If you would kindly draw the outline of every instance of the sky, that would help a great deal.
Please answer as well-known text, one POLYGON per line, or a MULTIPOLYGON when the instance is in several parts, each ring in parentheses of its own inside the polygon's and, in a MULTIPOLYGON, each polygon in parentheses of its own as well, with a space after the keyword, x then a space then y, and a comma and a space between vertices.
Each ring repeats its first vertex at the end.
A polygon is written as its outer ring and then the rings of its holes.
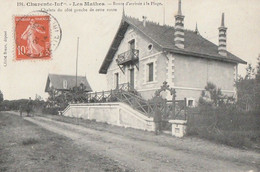
MULTIPOLYGON (((0 89, 4 95, 4 99, 11 100, 32 97, 34 100, 36 93, 44 98, 48 96, 44 91, 47 79, 48 73, 75 75, 77 47, 77 39, 79 36, 78 67, 78 74, 86 77, 94 91, 101 91, 107 89, 105 75, 98 73, 100 67, 119 26, 122 15, 122 7, 119 3, 137 2, 154 2, 154 5, 124 5, 126 15, 139 18, 141 20, 143 16, 147 16, 147 19, 162 24, 165 18, 165 24, 174 26, 175 20, 174 16, 177 12, 178 0, 157 0, 145 1, 141 0, 123 1, 105 1, 107 0, 87 1, 92 2, 117 3, 117 5, 104 6, 104 8, 116 9, 116 11, 94 12, 57 12, 58 8, 65 10, 67 7, 45 7, 29 6, 19 7, 16 0, 10 1, 0 0, 1 5, 0 8, 2 14, 0 18, 1 23, 0 28, 0 89), (48 12, 56 18, 62 30, 62 39, 57 49, 53 52, 51 60, 34 60, 18 61, 14 60, 14 16, 25 15, 35 10, 42 10, 56 9, 56 12, 48 12), (3 55, 5 42, 4 41, 5 33, 7 33, 7 66, 4 66, 4 59, 3 55), (155 5, 159 3, 164 5, 155 5)), ((227 50, 249 63, 256 65, 256 60, 260 52, 260 0, 182 0, 182 12, 185 17, 184 22, 185 29, 194 30, 197 22, 200 34, 212 42, 218 45, 218 28, 220 25, 222 12, 225 12, 225 24, 227 28, 227 50)), ((245 65, 240 64, 238 72, 241 76, 245 75, 245 65)), ((73 6, 72 9, 90 8, 91 7, 73 6)), ((58 0, 54 2, 61 2, 70 3, 73 1, 64 0, 62 1, 58 0)), ((76 0, 72 2, 88 2, 76 0)), ((27 1, 19 0, 19 2, 33 2, 27 1)), ((44 2, 53 2, 45 0, 44 2)), ((40 0, 35 2, 41 2, 40 0)))

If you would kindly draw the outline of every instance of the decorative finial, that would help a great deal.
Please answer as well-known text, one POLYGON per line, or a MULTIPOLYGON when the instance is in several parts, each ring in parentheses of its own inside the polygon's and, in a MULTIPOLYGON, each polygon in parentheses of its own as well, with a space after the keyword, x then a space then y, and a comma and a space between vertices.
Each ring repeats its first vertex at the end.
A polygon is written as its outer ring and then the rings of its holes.
POLYGON ((125 15, 124 3, 123 4, 123 18, 125 15))
POLYGON ((181 0, 179 0, 178 9, 178 15, 182 15, 181 6, 181 0))
POLYGON ((221 27, 225 27, 224 22, 224 13, 222 13, 222 14, 221 27))
POLYGON ((197 23, 196 21, 196 25, 195 32, 197 34, 199 34, 197 23))

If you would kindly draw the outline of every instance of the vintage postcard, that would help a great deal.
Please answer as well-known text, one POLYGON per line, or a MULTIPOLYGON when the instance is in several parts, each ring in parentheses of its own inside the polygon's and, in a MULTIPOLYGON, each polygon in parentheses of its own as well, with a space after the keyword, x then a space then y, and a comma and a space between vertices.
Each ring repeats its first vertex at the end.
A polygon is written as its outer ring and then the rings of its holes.
POLYGON ((0 33, 0 141, 0 171, 215 171, 259 171, 260 150, 259 122, 260 96, 260 1, 254 0, 135 0, 29 0, 1 0, 0 33))

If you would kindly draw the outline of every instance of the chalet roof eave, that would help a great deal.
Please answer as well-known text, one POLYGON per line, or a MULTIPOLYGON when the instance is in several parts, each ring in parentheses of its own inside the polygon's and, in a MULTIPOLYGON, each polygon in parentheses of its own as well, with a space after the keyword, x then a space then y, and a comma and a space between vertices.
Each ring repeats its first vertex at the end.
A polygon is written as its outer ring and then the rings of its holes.
POLYGON ((47 76, 47 80, 45 88, 45 92, 47 93, 48 92, 49 84, 50 84, 50 80, 49 76, 47 76))
MULTIPOLYGON (((151 40, 153 44, 157 45, 158 47, 162 48, 163 46, 161 45, 156 41, 146 34, 132 23, 128 20, 127 19, 124 15, 121 21, 121 23, 117 32, 111 44, 109 49, 103 62, 99 70, 99 73, 102 74, 106 74, 107 72, 108 67, 106 68, 105 66, 108 60, 111 63, 113 59, 109 60, 108 59, 112 58, 108 56, 110 55, 108 54, 112 51, 113 51, 112 54, 113 54, 112 57, 113 58, 115 53, 117 52, 117 48, 119 47, 113 47, 114 42, 118 36, 119 37, 121 38, 121 39, 120 43, 124 37, 125 36, 119 35, 119 33, 121 28, 124 23, 127 23, 128 24, 127 28, 130 24, 133 27, 148 38, 149 39, 151 40)), ((124 33, 125 35, 125 32, 124 33)))
MULTIPOLYGON (((121 34, 120 36, 120 32, 123 28, 123 26, 126 22, 125 21, 125 17, 123 16, 121 20, 121 22, 115 36, 114 36, 113 40, 105 57, 104 61, 103 61, 101 66, 99 70, 99 73, 102 74, 106 74, 107 72, 108 66, 107 68, 106 65, 107 61, 109 61, 111 63, 113 59, 112 59, 115 54, 117 51, 118 47, 112 46, 116 44, 116 42, 115 42, 117 37, 119 37, 120 44, 121 42, 124 37, 125 31, 122 36, 121 34), (112 55, 109 54, 112 53, 112 55), (112 57, 112 58, 110 57, 111 55, 112 57)), ((126 28, 128 28, 129 24, 127 22, 126 28)), ((109 66, 111 64, 107 65, 109 66)))
POLYGON ((243 60, 239 59, 240 60, 235 60, 229 59, 219 56, 214 56, 206 54, 192 52, 179 49, 175 48, 171 49, 167 48, 163 48, 164 51, 178 54, 187 55, 191 55, 197 57, 205 58, 210 59, 221 61, 229 62, 232 63, 236 63, 247 64, 247 62, 243 60))

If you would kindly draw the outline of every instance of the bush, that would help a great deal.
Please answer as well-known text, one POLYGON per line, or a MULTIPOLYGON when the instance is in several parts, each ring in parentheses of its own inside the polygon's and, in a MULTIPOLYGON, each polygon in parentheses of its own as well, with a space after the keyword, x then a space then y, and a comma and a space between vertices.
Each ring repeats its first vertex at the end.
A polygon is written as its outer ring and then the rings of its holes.
POLYGON ((42 112, 44 113, 42 114, 49 114, 54 115, 58 115, 58 111, 62 110, 59 108, 61 107, 47 107, 49 108, 44 108, 42 112))
POLYGON ((260 112, 258 111, 244 112, 237 109, 235 105, 231 105, 227 106, 224 106, 216 108, 207 107, 199 107, 193 111, 193 112, 197 111, 194 114, 191 109, 188 116, 188 120, 187 135, 193 135, 210 140, 224 144, 236 147, 243 147, 254 148, 255 146, 260 147, 260 112))
MULTIPOLYGON (((23 111, 25 111, 27 107, 27 104, 29 100, 27 99, 21 99, 17 100, 5 100, 1 103, 0 104, 0 111, 19 110, 20 106, 21 106, 23 111)), ((39 100, 31 100, 32 102, 32 110, 35 112, 41 112, 44 107, 45 107, 46 103, 42 100, 41 101, 39 100)))

